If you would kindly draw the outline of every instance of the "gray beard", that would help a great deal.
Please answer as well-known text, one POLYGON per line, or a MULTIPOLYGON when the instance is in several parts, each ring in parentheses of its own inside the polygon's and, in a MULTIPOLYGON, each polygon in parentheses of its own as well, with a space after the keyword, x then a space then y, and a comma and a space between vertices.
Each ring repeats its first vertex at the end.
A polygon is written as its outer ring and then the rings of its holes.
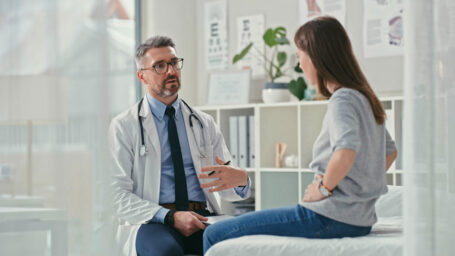
POLYGON ((178 90, 176 92, 172 92, 165 88, 165 84, 163 84, 161 89, 159 91, 155 91, 155 94, 162 98, 167 98, 173 96, 178 93, 178 92, 180 89, 180 84, 178 80, 178 90))

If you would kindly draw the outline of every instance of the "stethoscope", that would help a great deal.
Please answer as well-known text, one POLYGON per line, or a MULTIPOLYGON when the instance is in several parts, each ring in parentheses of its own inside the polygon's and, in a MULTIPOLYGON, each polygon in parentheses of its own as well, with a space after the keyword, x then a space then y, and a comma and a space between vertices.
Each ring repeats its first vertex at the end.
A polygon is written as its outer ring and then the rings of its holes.
MULTIPOLYGON (((201 147, 198 142, 197 137, 196 139, 192 118, 196 119, 200 126, 201 130, 201 137, 203 141, 202 145, 206 145, 205 136, 204 138, 203 129, 203 125, 201 121, 196 115, 193 111, 191 107, 183 100, 182 101, 189 110, 190 111, 189 120, 189 124, 191 128, 194 140, 196 142, 199 153, 199 157, 202 158, 207 158, 207 156, 201 149, 201 147)), ((144 131, 142 121, 142 117, 140 116, 140 112, 144 98, 142 98, 139 103, 138 106, 138 119, 141 135, 141 140, 142 144, 140 148, 140 156, 145 156, 148 152, 148 150, 145 144, 144 135, 144 131)))

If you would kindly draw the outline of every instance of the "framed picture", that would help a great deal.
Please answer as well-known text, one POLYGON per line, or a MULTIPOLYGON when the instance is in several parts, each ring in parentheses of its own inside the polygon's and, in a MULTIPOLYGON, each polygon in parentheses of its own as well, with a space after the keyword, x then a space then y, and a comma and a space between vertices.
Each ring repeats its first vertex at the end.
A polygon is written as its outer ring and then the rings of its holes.
POLYGON ((251 75, 250 70, 237 70, 233 71, 218 71, 210 73, 208 81, 208 96, 207 105, 224 105, 247 104, 249 100, 249 96, 250 80, 251 75))

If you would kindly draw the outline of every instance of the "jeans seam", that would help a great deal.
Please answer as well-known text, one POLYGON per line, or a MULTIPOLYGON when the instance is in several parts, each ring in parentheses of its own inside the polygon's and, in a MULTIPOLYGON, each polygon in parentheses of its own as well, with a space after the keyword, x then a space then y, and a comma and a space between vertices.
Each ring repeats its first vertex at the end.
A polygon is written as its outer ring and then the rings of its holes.
MULTIPOLYGON (((238 227, 240 228, 236 228, 236 229, 229 232, 224 235, 222 240, 226 240, 224 239, 233 233, 240 231, 246 230, 250 228, 246 228, 238 227)), ((254 227, 263 227, 263 226, 279 224, 283 223, 284 222, 280 222, 276 221, 276 222, 264 224, 257 225, 254 227)), ((294 223, 302 221, 300 220, 295 220, 291 221, 286 222, 288 223, 294 223)))
POLYGON ((319 239, 321 237, 321 233, 325 232, 332 226, 333 222, 329 219, 329 221, 325 226, 325 227, 320 229, 316 234, 315 232, 315 237, 316 235, 319 239))

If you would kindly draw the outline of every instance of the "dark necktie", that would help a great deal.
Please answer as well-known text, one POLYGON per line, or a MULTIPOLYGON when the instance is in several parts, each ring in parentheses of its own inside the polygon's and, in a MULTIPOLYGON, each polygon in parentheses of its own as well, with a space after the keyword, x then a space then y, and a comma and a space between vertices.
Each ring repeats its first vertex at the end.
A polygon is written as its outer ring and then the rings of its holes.
POLYGON ((168 126, 168 136, 170 144, 171 150, 171 155, 174 168, 175 194, 176 209, 186 211, 188 208, 188 197, 186 179, 183 162, 181 150, 178 136, 176 124, 174 119, 175 113, 175 109, 172 107, 167 107, 165 113, 169 117, 168 126))

